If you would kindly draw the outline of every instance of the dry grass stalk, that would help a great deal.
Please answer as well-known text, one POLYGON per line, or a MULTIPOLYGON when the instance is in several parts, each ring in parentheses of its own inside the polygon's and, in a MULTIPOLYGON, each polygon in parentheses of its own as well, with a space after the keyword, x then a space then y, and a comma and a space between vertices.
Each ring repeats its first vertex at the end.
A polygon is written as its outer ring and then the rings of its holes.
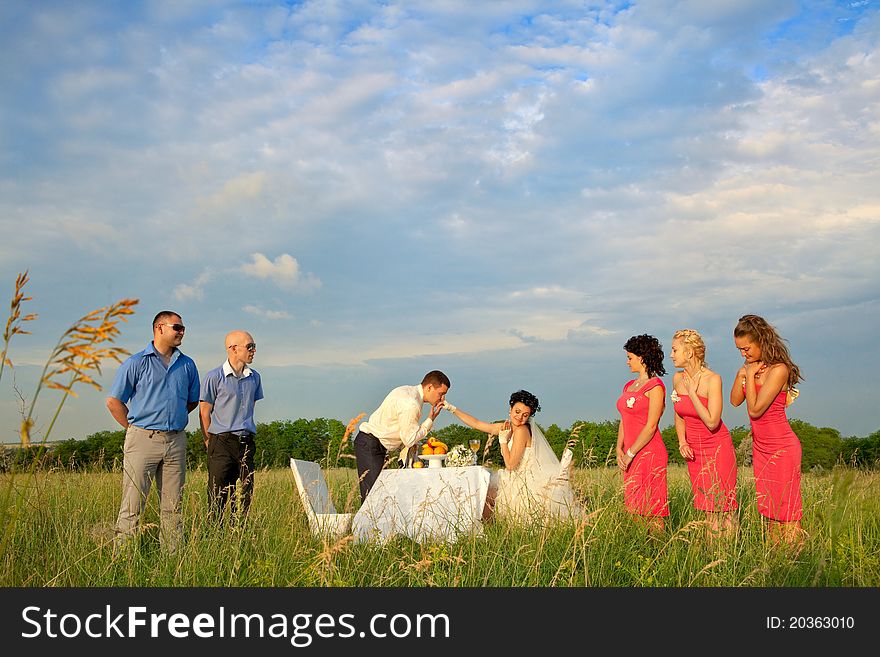
POLYGON ((491 446, 495 439, 494 434, 488 433, 486 443, 483 450, 483 464, 484 466, 488 464, 487 459, 491 446))
POLYGON ((717 566, 723 564, 726 560, 722 557, 707 564, 697 573, 692 577, 690 581, 687 585, 689 587, 694 586, 695 582, 703 575, 717 566))
MULTIPOLYGON (((363 412, 350 420, 347 425, 342 438, 340 442, 335 461, 335 464, 338 465, 340 459, 343 458, 353 459, 356 457, 351 454, 342 454, 350 443, 348 439, 356 430, 359 422, 367 413, 363 412)), ((329 452, 332 441, 328 445, 327 464, 330 467, 329 452)))
POLYGON ((329 586, 334 585, 333 578, 334 563, 336 555, 342 552, 351 544, 354 539, 353 535, 349 534, 332 543, 325 537, 322 550, 316 553, 312 568, 313 571, 324 586, 329 586))
POLYGON ((343 437, 343 444, 347 440, 352 433, 356 430, 357 426, 366 414, 365 412, 361 412, 360 414, 350 420, 346 427, 343 437))
POLYGON ((10 313, 7 320, 3 336, 4 341, 2 354, 0 354, 0 378, 2 378, 3 371, 6 364, 12 367, 12 363, 7 356, 10 341, 12 337, 17 334, 30 334, 30 331, 24 330, 21 325, 25 322, 32 321, 37 318, 37 314, 29 314, 22 316, 21 312, 23 303, 33 298, 24 296, 23 289, 29 280, 27 269, 24 273, 18 275, 16 279, 14 295, 10 303, 10 313))
POLYGON ((323 543, 323 547, 321 551, 316 554, 316 564, 321 564, 324 568, 328 568, 332 565, 333 557, 344 550, 355 539, 351 533, 340 538, 331 544, 329 540, 325 539, 323 543))
POLYGON ((123 357, 130 353, 121 347, 105 347, 104 343, 112 343, 120 333, 119 322, 127 322, 127 316, 134 313, 133 307, 140 301, 136 299, 122 299, 114 304, 94 310, 77 320, 60 338, 45 365, 27 414, 21 425, 21 444, 26 447, 31 443, 30 430, 33 425, 33 412, 42 387, 60 390, 64 393, 43 438, 47 439, 68 396, 76 394, 73 389, 76 384, 87 384, 100 391, 103 387, 93 378, 92 373, 101 374, 101 362, 109 359, 121 364, 123 357))

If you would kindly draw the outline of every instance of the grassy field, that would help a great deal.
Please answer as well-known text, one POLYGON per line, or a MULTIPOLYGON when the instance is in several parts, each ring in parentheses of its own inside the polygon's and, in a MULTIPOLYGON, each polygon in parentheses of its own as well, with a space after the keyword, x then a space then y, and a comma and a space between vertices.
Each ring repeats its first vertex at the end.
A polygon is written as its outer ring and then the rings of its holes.
MULTIPOLYGON (((206 472, 189 472, 183 503, 187 539, 184 549, 170 557, 158 548, 157 501, 153 491, 144 520, 145 530, 137 549, 115 556, 108 542, 120 499, 121 473, 39 472, 0 476, 0 512, 2 519, 0 585, 7 587, 143 586, 248 587, 278 586, 389 587, 578 587, 874 587, 880 585, 880 475, 844 469, 803 476, 805 544, 800 552, 769 545, 755 507, 752 473, 744 468, 739 472, 740 530, 734 539, 707 541, 701 512, 693 510, 686 469, 671 465, 669 476, 671 514, 664 533, 653 534, 623 511, 621 478, 615 469, 576 470, 575 485, 589 512, 586 522, 540 529, 517 528, 498 522, 487 525, 483 537, 469 538, 454 545, 420 545, 401 538, 381 547, 353 543, 349 538, 328 546, 312 539, 289 469, 257 472, 254 503, 246 527, 222 531, 206 519, 206 472)), ((335 470, 328 473, 335 504, 340 511, 355 511, 359 503, 353 470, 335 470)))

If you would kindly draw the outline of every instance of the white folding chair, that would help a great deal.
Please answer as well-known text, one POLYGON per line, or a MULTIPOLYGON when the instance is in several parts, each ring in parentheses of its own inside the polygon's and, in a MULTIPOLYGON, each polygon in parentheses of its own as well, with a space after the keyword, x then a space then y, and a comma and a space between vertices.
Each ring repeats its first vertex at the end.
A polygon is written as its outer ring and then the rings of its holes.
POLYGON ((564 481, 570 480, 571 476, 571 467, 573 459, 573 453, 570 448, 566 447, 563 452, 562 458, 560 460, 560 467, 556 479, 564 481))
POLYGON ((326 481, 318 463, 290 458, 290 465, 293 472, 297 487, 307 515, 311 532, 316 536, 337 539, 350 532, 353 514, 349 513, 337 513, 331 499, 326 481))

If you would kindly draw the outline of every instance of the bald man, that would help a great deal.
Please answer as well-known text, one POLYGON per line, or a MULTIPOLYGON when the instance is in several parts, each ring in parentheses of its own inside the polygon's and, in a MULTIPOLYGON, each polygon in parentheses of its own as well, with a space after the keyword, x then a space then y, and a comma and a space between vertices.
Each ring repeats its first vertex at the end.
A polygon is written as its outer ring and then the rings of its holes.
POLYGON ((237 509, 236 487, 240 479, 241 518, 246 515, 250 505, 253 487, 256 426, 254 420, 254 404, 263 397, 260 375, 250 367, 256 351, 256 344, 252 336, 244 331, 232 331, 226 337, 227 360, 220 366, 207 373, 201 385, 199 409, 201 427, 208 455, 208 492, 209 504, 218 521, 222 519, 225 507, 229 504, 232 513, 237 509))

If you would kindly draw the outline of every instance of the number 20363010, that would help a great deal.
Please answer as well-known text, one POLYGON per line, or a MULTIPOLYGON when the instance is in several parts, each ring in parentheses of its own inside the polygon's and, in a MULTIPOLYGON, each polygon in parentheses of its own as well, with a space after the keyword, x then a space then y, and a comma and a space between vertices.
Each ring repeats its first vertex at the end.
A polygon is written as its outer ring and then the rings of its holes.
POLYGON ((790 616, 788 617, 766 616, 766 629, 853 629, 855 625, 854 617, 850 616, 790 616))

